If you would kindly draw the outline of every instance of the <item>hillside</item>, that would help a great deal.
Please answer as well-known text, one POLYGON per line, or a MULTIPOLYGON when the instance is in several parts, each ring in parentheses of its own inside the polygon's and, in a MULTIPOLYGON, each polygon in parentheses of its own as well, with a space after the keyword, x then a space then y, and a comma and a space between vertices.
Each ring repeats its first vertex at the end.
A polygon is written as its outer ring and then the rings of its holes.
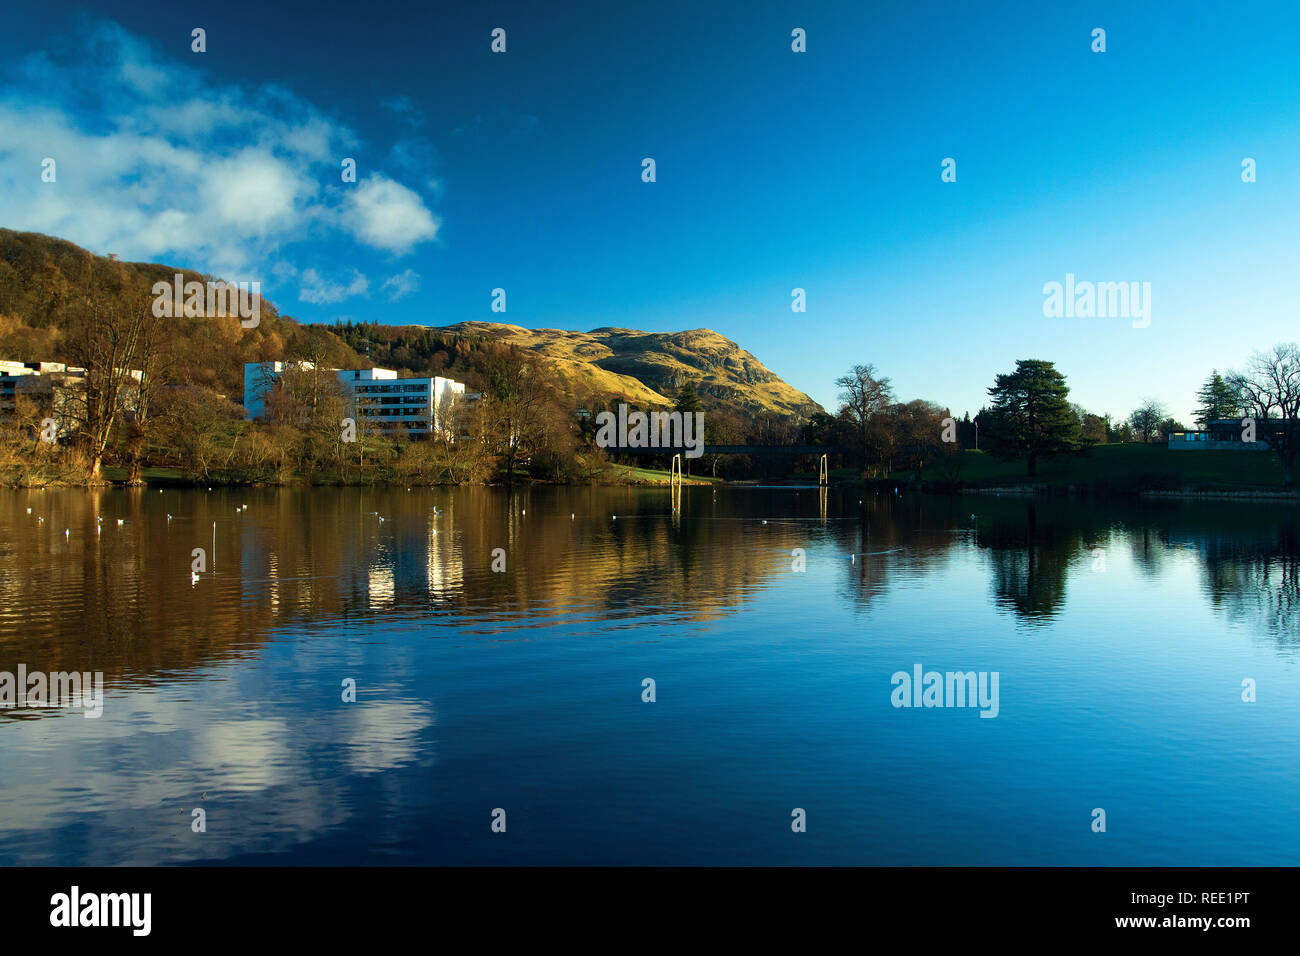
MULTIPOLYGON (((469 321, 443 327, 362 324, 312 325, 299 323, 263 299, 260 326, 244 330, 234 318, 176 318, 172 341, 177 379, 211 389, 242 402, 243 363, 309 357, 340 367, 389 366, 401 374, 454 376, 478 388, 483 364, 492 353, 511 348, 525 349, 541 358, 562 395, 574 404, 622 399, 641 406, 668 406, 682 384, 692 381, 707 411, 731 411, 743 417, 764 414, 796 419, 821 408, 806 395, 788 385, 742 347, 707 328, 668 334, 602 327, 587 333, 545 329, 533 331, 513 325, 469 321)), ((199 281, 219 278, 165 265, 111 261, 61 239, 0 228, 0 358, 24 361, 63 361, 62 335, 68 315, 84 294, 92 273, 118 269, 143 290, 178 273, 199 281)))
POLYGON ((810 397, 788 385, 738 344, 706 328, 674 333, 650 333, 620 328, 600 328, 585 332, 550 329, 529 330, 519 326, 479 322, 466 322, 442 328, 447 333, 476 336, 524 348, 544 358, 578 393, 621 394, 645 404, 668 404, 681 386, 691 381, 706 408, 727 407, 741 411, 799 417, 822 410, 810 397))
MULTIPOLYGON (((114 272, 121 275, 130 287, 146 294, 156 281, 171 281, 176 272, 183 274, 187 282, 220 278, 161 264, 119 262, 92 254, 71 242, 39 234, 0 229, 0 359, 23 361, 67 361, 65 331, 94 281, 114 272)), ((304 351, 312 335, 309 328, 281 315, 273 304, 263 298, 259 326, 243 329, 237 318, 173 318, 169 344, 175 380, 208 388, 241 403, 244 363, 286 358, 304 351)), ((340 366, 362 360, 339 339, 321 336, 321 354, 340 366)))

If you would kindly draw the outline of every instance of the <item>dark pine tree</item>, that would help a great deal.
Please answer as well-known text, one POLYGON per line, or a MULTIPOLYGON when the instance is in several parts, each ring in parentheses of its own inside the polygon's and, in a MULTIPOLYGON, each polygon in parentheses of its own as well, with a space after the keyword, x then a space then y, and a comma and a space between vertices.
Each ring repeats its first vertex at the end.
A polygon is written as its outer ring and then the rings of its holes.
POLYGON ((686 413, 694 413, 702 410, 700 401, 692 383, 688 380, 679 388, 675 399, 674 410, 686 413))
POLYGON ((988 440, 989 449, 1002 458, 1026 458, 1030 477, 1035 475, 1039 459, 1077 451, 1081 446, 1079 419, 1070 407, 1068 400, 1069 390, 1064 377, 1051 362, 1042 360, 1018 360, 1014 372, 996 376, 995 385, 988 389, 992 402, 988 440))

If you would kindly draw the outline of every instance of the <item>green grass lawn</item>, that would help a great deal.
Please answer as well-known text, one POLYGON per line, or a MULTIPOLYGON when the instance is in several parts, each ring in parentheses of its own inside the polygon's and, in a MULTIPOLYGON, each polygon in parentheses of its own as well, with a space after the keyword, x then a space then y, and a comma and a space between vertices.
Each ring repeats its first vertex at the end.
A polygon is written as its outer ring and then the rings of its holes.
MULTIPOLYGON (((1027 477, 1025 461, 1002 461, 983 452, 968 450, 962 452, 961 468, 955 479, 968 485, 983 486, 1026 484, 1089 484, 1100 482, 1123 484, 1142 476, 1153 476, 1174 486, 1192 489, 1240 489, 1282 486, 1282 471, 1275 455, 1264 451, 1205 450, 1201 451, 1172 451, 1162 444, 1131 443, 1094 446, 1082 455, 1057 458, 1039 462, 1037 476, 1027 477)), ((944 478, 939 469, 927 470, 924 477, 930 479, 944 478)), ((892 476, 901 479, 913 478, 911 471, 892 476)))
MULTIPOLYGON (((669 483, 671 478, 671 472, 667 470, 620 466, 614 466, 611 470, 611 476, 613 480, 618 481, 628 480, 630 471, 630 478, 634 481, 662 482, 669 483)), ((689 483, 722 483, 723 479, 699 475, 683 474, 683 481, 689 483)))

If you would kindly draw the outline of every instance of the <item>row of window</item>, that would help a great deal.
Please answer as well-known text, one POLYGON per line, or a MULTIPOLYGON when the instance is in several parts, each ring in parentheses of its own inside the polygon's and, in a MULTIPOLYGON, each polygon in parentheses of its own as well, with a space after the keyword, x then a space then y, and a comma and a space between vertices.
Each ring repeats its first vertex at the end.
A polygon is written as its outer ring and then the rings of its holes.
POLYGON ((387 384, 379 385, 353 386, 353 391, 357 393, 382 393, 405 392, 419 392, 427 394, 429 387, 427 383, 424 384, 394 385, 387 384))
POLYGON ((363 406, 394 405, 406 405, 412 408, 429 409, 431 403, 408 397, 386 397, 384 398, 374 398, 366 399, 360 403, 363 406))
POLYGON ((387 416, 427 416, 429 411, 427 408, 407 407, 372 408, 363 407, 358 410, 364 417, 387 416))

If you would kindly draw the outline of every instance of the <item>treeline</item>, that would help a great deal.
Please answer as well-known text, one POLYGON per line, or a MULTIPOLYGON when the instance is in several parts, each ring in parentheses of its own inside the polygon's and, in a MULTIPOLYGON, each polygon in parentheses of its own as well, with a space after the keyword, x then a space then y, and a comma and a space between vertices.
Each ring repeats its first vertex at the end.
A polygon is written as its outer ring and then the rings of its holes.
POLYGON ((897 472, 912 471, 917 480, 924 478, 928 468, 931 476, 953 481, 958 475, 960 461, 956 425, 947 407, 925 400, 900 401, 896 396, 890 379, 879 374, 873 365, 856 365, 845 375, 836 380, 841 404, 836 414, 815 413, 804 427, 804 438, 809 443, 840 447, 846 459, 859 469, 864 477, 882 477, 897 472))
MULTIPOLYGON (((956 443, 962 447, 977 447, 1007 460, 1024 459, 1028 475, 1035 475, 1038 463, 1043 459, 1085 452, 1090 446, 1114 442, 1165 440, 1170 435, 1187 429, 1167 414, 1161 403, 1148 399, 1117 425, 1109 415, 1096 415, 1069 401, 1065 376, 1049 361, 1029 359, 1017 361, 1015 371, 997 375, 988 392, 992 402, 974 417, 955 424, 956 443)), ((1278 458, 1285 485, 1295 484, 1295 459, 1300 456, 1300 346, 1284 342, 1252 356, 1244 369, 1223 374, 1214 370, 1198 391, 1195 421, 1204 429, 1217 422, 1227 422, 1240 431, 1241 444, 1259 443, 1278 458)), ((854 390, 850 389, 840 414, 854 414, 854 390)))

